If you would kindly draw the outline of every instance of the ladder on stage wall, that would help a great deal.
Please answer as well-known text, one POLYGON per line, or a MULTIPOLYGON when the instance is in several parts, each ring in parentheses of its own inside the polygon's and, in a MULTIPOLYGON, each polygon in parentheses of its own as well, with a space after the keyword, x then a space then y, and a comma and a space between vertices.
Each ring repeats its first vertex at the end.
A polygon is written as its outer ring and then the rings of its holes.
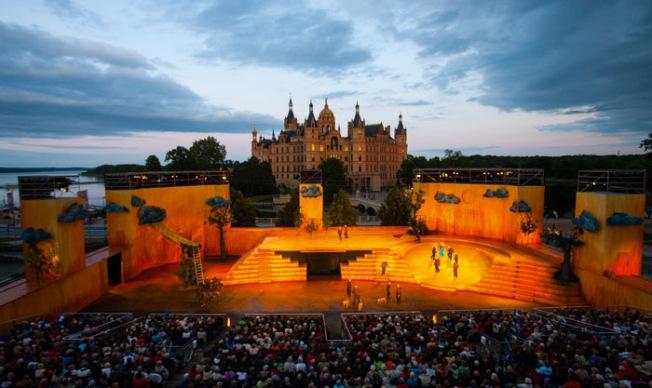
POLYGON ((204 274, 201 256, 200 255, 200 249, 199 245, 192 247, 192 258, 195 276, 197 285, 204 284, 204 274))
POLYGON ((192 259, 197 286, 204 283, 204 276, 203 265, 200 253, 201 251, 201 246, 197 243, 177 234, 162 223, 160 222, 151 224, 153 226, 165 237, 171 241, 179 244, 182 248, 187 247, 191 250, 192 259))

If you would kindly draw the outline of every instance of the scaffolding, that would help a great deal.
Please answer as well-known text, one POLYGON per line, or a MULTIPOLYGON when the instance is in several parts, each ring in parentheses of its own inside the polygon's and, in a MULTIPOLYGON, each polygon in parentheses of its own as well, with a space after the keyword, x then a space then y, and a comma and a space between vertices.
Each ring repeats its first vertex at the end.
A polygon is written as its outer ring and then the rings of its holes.
POLYGON ((118 173, 105 174, 104 181, 106 190, 129 190, 141 188, 167 187, 182 186, 211 185, 225 184, 229 184, 229 171, 221 170, 215 171, 187 171, 165 172, 140 172, 118 173))
POLYGON ((578 170, 577 192, 601 192, 614 193, 637 194, 645 193, 646 179, 646 170, 578 170))
POLYGON ((482 184, 492 184, 522 186, 543 186, 545 181, 543 169, 518 169, 496 168, 428 168, 426 169, 415 169, 415 175, 414 182, 457 183, 482 184))

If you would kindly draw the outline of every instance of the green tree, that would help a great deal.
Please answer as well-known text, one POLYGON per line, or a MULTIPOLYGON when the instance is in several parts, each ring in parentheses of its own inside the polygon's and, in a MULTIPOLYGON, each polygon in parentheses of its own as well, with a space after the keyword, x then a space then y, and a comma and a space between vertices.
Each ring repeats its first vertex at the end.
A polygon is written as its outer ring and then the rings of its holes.
POLYGON ((638 147, 643 148, 644 151, 650 155, 649 152, 650 151, 652 150, 652 133, 649 133, 647 138, 643 139, 638 147))
POLYGON ((237 190, 232 190, 231 194, 232 206, 231 204, 232 216, 232 225, 235 226, 247 227, 256 226, 255 220, 256 216, 256 210, 249 200, 245 198, 241 192, 237 190))
POLYGON ((334 194, 340 190, 346 188, 346 171, 344 165, 339 159, 332 158, 328 158, 319 164, 319 168, 322 174, 322 182, 324 194, 324 206, 329 206, 333 199, 334 194))
POLYGON ((284 205, 282 209, 278 213, 277 217, 276 226, 287 227, 293 227, 297 226, 297 214, 299 214, 299 192, 298 188, 293 190, 290 201, 284 205))
POLYGON ((278 192, 271 166, 268 162, 260 162, 256 157, 252 157, 246 161, 241 163, 237 163, 233 166, 231 184, 233 188, 241 191, 244 196, 248 197, 261 195, 274 194, 278 192))
POLYGON ((382 226, 404 226, 408 225, 411 217, 411 200, 409 195, 406 195, 405 189, 398 187, 394 187, 389 192, 384 202, 379 209, 378 216, 380 218, 382 226))
POLYGON ((165 160, 168 164, 166 165, 166 169, 172 171, 182 171, 195 170, 199 168, 196 162, 188 149, 182 146, 178 146, 171 150, 166 153, 165 160))
POLYGON ((152 154, 147 157, 145 162, 145 166, 148 172, 149 171, 161 171, 162 167, 160 162, 157 156, 152 154))
POLYGON ((327 211, 330 226, 356 225, 357 211, 352 206, 346 192, 342 188, 334 194, 333 200, 327 210, 327 211))
POLYGON ((218 170, 222 165, 226 156, 226 150, 225 146, 221 144, 212 136, 205 137, 206 138, 195 140, 189 150, 191 157, 194 161, 198 169, 205 170, 218 170))
POLYGON ((224 234, 226 226, 230 225, 231 219, 231 208, 222 206, 224 207, 214 207, 212 208, 208 219, 210 224, 213 224, 217 226, 219 231, 220 249, 220 257, 223 261, 226 257, 226 251, 224 234))

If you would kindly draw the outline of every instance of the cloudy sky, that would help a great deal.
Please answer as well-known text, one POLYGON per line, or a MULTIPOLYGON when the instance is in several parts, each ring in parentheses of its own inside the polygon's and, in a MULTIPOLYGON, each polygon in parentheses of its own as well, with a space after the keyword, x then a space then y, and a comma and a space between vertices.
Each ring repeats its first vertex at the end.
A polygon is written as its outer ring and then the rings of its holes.
POLYGON ((0 166, 93 166, 98 164, 142 162, 152 152, 163 159, 165 151, 178 144, 187 145, 200 136, 213 135, 227 146, 228 158, 242 160, 249 157, 252 124, 265 135, 280 127, 291 95, 298 118, 305 118, 311 97, 319 111, 326 96, 342 128, 353 117, 356 100, 367 123, 380 122, 395 127, 400 112, 408 129, 409 153, 435 157, 448 147, 465 153, 530 155, 637 153, 640 140, 652 129, 652 1, 408 1, 265 1, 153 1, 0 0, 0 166))

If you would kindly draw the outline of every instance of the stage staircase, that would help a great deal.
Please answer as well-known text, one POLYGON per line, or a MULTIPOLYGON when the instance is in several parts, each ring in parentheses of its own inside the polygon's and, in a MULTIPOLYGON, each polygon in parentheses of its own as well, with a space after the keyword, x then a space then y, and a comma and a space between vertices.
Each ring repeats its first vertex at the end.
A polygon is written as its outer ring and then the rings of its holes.
POLYGON ((524 301, 552 305, 586 305, 579 283, 563 284, 554 279, 553 275, 559 268, 553 263, 536 262, 517 259, 511 263, 495 262, 486 274, 479 282, 468 288, 467 290, 524 301))
POLYGON ((193 267, 196 279, 196 284, 198 285, 204 283, 204 276, 203 265, 201 257, 201 246, 197 243, 177 234, 159 221, 158 223, 150 224, 157 229, 161 234, 169 240, 179 245, 183 248, 186 247, 190 248, 192 256, 193 267))
POLYGON ((361 257, 349 261, 348 263, 340 265, 341 278, 347 280, 367 280, 382 281, 405 282, 415 282, 415 279, 408 269, 406 260, 399 256, 388 248, 375 249, 361 257), (382 273, 382 262, 388 262, 384 276, 382 273))
POLYGON ((296 261, 286 258, 270 249, 257 248, 249 254, 244 256, 234 264, 223 282, 226 285, 232 285, 258 283, 265 283, 283 281, 307 281, 307 267, 296 261))

